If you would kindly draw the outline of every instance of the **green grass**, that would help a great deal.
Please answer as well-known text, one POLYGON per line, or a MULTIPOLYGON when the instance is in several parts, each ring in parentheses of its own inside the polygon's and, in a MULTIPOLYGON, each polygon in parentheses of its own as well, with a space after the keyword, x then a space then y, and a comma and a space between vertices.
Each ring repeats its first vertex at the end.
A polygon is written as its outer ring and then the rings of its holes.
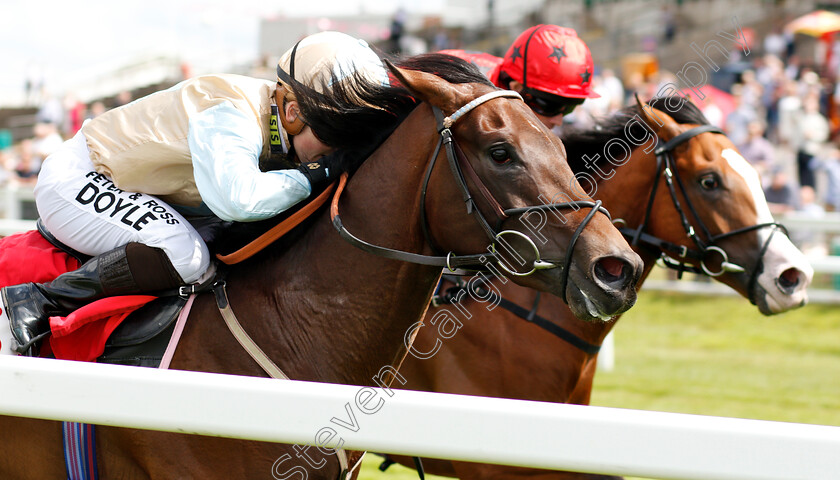
MULTIPOLYGON (((718 297, 710 298, 643 291, 636 306, 620 320, 615 329, 616 363, 614 371, 597 373, 592 399, 592 405, 648 410, 840 426, 840 306, 810 305, 802 309, 771 317, 764 317, 743 298, 718 297)), ((369 455, 360 476, 362 480, 406 480, 418 478, 413 471, 395 465, 384 474, 375 469, 381 459, 369 455)))
POLYGON ((752 305, 739 298, 707 298, 648 292, 640 297, 639 305, 622 318, 615 330, 616 366, 613 372, 600 372, 596 377, 591 404, 628 408, 831 425, 840 425, 840 339, 840 307, 824 305, 813 305, 777 316, 763 317, 752 305))

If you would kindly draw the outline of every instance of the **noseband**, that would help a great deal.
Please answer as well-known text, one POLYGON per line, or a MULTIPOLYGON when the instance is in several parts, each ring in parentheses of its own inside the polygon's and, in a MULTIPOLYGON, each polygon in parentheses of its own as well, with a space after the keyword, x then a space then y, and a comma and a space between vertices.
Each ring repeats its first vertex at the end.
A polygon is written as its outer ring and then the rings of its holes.
POLYGON ((521 98, 517 92, 506 90, 498 90, 480 96, 459 109, 449 117, 445 117, 439 108, 432 106, 438 125, 439 138, 426 170, 421 190, 421 224, 425 238, 434 251, 440 252, 431 238, 425 208, 426 194, 431 173, 442 148, 445 150, 451 172, 462 195, 468 214, 473 214, 492 243, 488 253, 469 255, 459 255, 449 252, 444 256, 430 256, 391 249, 371 244, 355 237, 343 226, 337 211, 337 200, 344 185, 340 185, 333 202, 332 212, 333 224, 343 238, 352 244, 370 253, 393 259, 426 265, 445 267, 452 273, 459 270, 488 271, 488 262, 493 261, 511 275, 520 276, 530 275, 537 270, 562 267, 564 271, 561 285, 564 296, 573 249, 583 230, 598 211, 609 217, 609 213, 601 205, 601 201, 583 201, 559 202, 529 207, 503 208, 477 174, 455 142, 450 128, 456 121, 481 104, 497 98, 521 98), (511 216, 550 209, 579 209, 586 206, 592 209, 573 234, 562 265, 542 260, 536 243, 523 233, 515 230, 500 230, 503 222, 511 216), (516 236, 526 241, 534 249, 535 257, 530 271, 523 273, 517 272, 507 266, 496 248, 496 243, 500 244, 513 256, 525 264, 523 260, 504 239, 506 235, 516 236), (497 218, 495 229, 477 206, 465 179, 465 173, 475 185, 497 218))
MULTIPOLYGON (((743 273, 746 269, 729 261, 729 256, 725 250, 717 245, 722 240, 741 234, 768 227, 773 229, 760 250, 756 266, 750 276, 748 284, 748 294, 753 304, 752 294, 765 253, 774 234, 780 230, 787 235, 785 227, 777 222, 767 222, 741 228, 713 236, 700 217, 688 194, 674 161, 673 152, 676 147, 703 133, 712 133, 725 134, 722 130, 712 125, 703 125, 688 130, 657 147, 655 151, 657 168, 653 186, 642 223, 636 228, 618 228, 630 241, 633 246, 644 244, 661 250, 660 265, 676 270, 681 278, 683 271, 715 277, 728 273, 743 273), (678 213, 683 229, 695 245, 696 249, 669 242, 644 232, 651 213, 660 178, 663 174, 673 203, 678 213), (704 240, 697 234, 677 195, 676 187, 680 189, 688 209, 702 233, 704 240), (720 271, 712 271, 706 264, 711 254, 719 255, 722 259, 720 271), (690 258, 699 262, 699 267, 685 264, 690 258)), ((620 218, 615 222, 624 222, 620 218)))

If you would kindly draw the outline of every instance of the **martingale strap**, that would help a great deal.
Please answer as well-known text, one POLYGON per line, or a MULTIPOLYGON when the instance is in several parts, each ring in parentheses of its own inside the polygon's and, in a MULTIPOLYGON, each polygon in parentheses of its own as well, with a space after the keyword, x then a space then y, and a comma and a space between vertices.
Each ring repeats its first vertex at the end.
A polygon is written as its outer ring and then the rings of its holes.
MULTIPOLYGON (((552 334, 588 355, 598 354, 602 346, 590 343, 561 326, 537 314, 537 311, 541 297, 541 292, 537 292, 536 298, 530 310, 502 297, 499 297, 498 305, 524 320, 535 325, 552 334)), ((432 306, 436 307, 445 304, 452 304, 457 301, 463 292, 474 294, 485 298, 487 292, 483 291, 486 281, 472 282, 465 282, 461 278, 444 275, 439 282, 432 300, 432 306), (449 281, 455 285, 441 293, 440 290, 444 281, 449 281)))

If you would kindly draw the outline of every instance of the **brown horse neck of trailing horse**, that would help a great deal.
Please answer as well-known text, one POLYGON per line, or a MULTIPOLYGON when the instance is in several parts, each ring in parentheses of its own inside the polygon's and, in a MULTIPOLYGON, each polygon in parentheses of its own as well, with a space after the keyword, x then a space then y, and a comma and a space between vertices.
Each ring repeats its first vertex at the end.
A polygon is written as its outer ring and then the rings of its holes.
MULTIPOLYGON (((381 367, 393 365, 405 354, 404 335, 409 326, 423 316, 441 268, 387 260, 362 252, 338 237, 324 211, 318 221, 294 244, 284 251, 269 250, 231 269, 227 278, 230 304, 245 329, 285 373, 293 379, 371 385, 381 367)), ((146 479, 152 478, 280 478, 292 468, 306 466, 299 452, 286 445, 100 426, 97 430, 99 470, 102 478, 146 479), (289 461, 274 463, 288 453, 289 461)), ((419 194, 423 171, 437 137, 428 104, 419 106, 380 149, 357 171, 340 202, 344 224, 360 238, 393 248, 430 255, 419 224, 419 194)), ((170 368, 233 374, 265 376, 226 329, 211 295, 198 296, 170 368)), ((18 453, 0 458, 0 478, 62 478, 65 474, 58 423, 0 416, 2 451, 18 453)), ((448 176, 446 162, 439 162, 431 186, 438 194, 429 200, 430 224, 471 223, 472 229, 462 227, 461 249, 476 254, 486 247, 487 237, 454 199, 461 198, 448 176)), ((324 413, 324 423, 312 426, 313 439, 321 427, 333 427, 339 436, 350 433, 331 421, 332 416, 364 427, 364 414, 337 411, 324 413)), ((317 463, 327 457, 325 467, 308 469, 308 478, 336 479, 338 462, 312 448, 306 452, 317 463)), ((457 87, 443 111, 451 112, 463 99, 491 87, 466 85, 457 87)), ((238 405, 231 405, 231 413, 240 414, 238 405)))

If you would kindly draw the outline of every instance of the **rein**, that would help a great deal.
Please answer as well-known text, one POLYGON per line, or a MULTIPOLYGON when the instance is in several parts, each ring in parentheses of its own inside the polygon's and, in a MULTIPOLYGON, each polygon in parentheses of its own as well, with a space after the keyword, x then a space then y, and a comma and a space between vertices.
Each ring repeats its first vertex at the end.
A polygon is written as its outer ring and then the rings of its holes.
POLYGON ((529 207, 504 208, 495 198, 490 190, 480 178, 454 140, 451 126, 467 113, 486 102, 498 98, 522 99, 517 92, 506 90, 497 90, 478 97, 462 107, 450 116, 444 117, 439 108, 432 106, 438 125, 439 138, 426 169, 421 190, 420 209, 421 225, 426 241, 435 252, 440 252, 431 237, 427 219, 425 204, 430 176, 440 154, 444 150, 454 179, 460 191, 468 213, 474 216, 492 243, 489 252, 469 255, 456 255, 451 251, 443 255, 430 256, 382 247, 362 240, 350 233, 341 221, 338 211, 338 202, 347 180, 346 174, 342 176, 332 202, 331 215, 333 224, 341 237, 362 250, 386 258, 425 265, 444 267, 454 274, 459 269, 486 272, 488 261, 494 261, 504 270, 513 276, 527 276, 538 270, 560 267, 564 270, 562 282, 564 295, 572 253, 577 240, 585 227, 598 211, 610 217, 608 213, 601 205, 601 201, 583 201, 559 202, 529 207), (540 210, 572 208, 576 210, 586 206, 593 209, 579 225, 572 238, 563 265, 542 260, 537 245, 527 235, 515 230, 501 230, 501 224, 511 216, 540 210), (535 257, 530 270, 524 273, 514 271, 506 265, 496 248, 498 242, 523 265, 524 261, 503 238, 507 235, 517 236, 527 242, 534 249, 535 257), (497 218, 495 229, 478 207, 464 177, 469 177, 497 218))
MULTIPOLYGON (((717 245, 720 241, 735 236, 768 227, 774 228, 759 252, 758 262, 749 279, 748 286, 750 301, 755 304, 752 294, 765 253, 774 234, 780 230, 787 235, 785 227, 777 222, 767 222, 753 225, 714 235, 709 231, 689 197, 684 183, 676 167, 673 152, 678 146, 703 133, 726 134, 720 129, 712 125, 702 125, 685 131, 656 148, 656 175, 642 222, 637 228, 622 227, 618 230, 627 237, 633 247, 642 244, 653 247, 661 252, 658 264, 677 271, 680 277, 686 272, 716 277, 726 273, 745 273, 745 268, 729 261, 729 256, 725 250, 717 245), (651 215, 654 201, 658 188, 659 180, 663 175, 673 204, 677 211, 683 228, 697 248, 692 248, 670 242, 644 232, 651 215), (688 209, 706 240, 704 241, 696 232, 677 195, 677 187, 681 190, 688 209), (710 254, 718 254, 722 259, 719 271, 712 271, 706 264, 710 254), (699 267, 685 264, 690 258, 699 262, 699 267)), ((623 223, 622 219, 616 219, 615 223, 623 223)))

